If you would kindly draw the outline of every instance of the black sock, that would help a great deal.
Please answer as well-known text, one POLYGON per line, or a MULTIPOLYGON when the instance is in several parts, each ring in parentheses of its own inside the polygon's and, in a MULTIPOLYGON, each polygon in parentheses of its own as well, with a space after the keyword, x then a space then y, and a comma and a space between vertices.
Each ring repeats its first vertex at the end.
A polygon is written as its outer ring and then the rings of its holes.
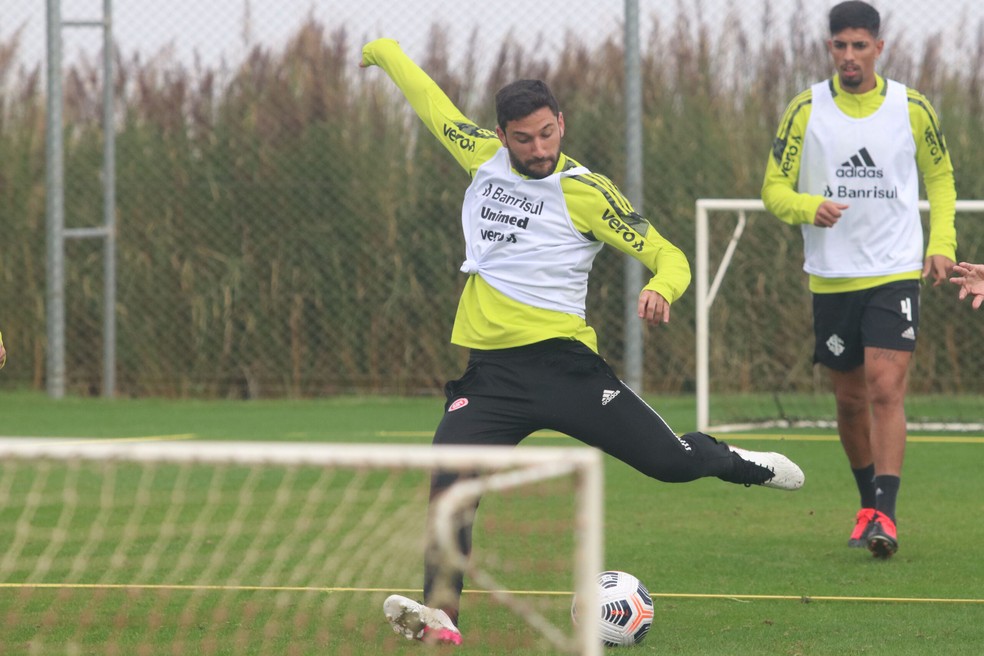
POLYGON ((866 467, 859 469, 852 469, 860 495, 862 508, 874 508, 876 500, 874 478, 875 480, 875 469, 873 463, 866 467))
POLYGON ((889 475, 877 475, 874 480, 876 489, 875 504, 875 508, 895 521, 896 502, 900 484, 900 477, 889 475))

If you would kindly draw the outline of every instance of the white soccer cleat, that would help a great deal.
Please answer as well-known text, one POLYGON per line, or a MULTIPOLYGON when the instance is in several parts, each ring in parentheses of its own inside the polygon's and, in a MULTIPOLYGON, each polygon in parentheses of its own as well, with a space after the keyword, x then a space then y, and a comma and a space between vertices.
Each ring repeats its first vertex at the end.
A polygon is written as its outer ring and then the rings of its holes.
POLYGON ((410 640, 419 640, 427 643, 460 645, 462 641, 461 634, 445 611, 429 607, 401 595, 391 595, 384 601, 383 608, 386 617, 394 631, 410 640))
POLYGON ((773 452, 763 452, 751 451, 728 445, 729 449, 745 460, 773 472, 773 476, 760 484, 766 487, 792 491, 801 488, 805 481, 805 475, 801 468, 787 457, 779 453, 773 452))

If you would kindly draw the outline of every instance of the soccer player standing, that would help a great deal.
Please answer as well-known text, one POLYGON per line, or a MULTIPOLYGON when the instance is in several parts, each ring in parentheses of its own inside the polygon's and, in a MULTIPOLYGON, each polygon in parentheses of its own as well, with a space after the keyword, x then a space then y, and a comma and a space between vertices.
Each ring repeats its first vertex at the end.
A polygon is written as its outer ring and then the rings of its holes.
POLYGON ((775 138, 762 189, 764 206, 785 223, 802 226, 806 270, 813 295, 814 361, 828 368, 835 395, 839 436, 856 481, 862 503, 848 545, 867 548, 877 557, 890 557, 897 549, 896 506, 906 442, 905 398, 909 364, 916 344, 919 325, 920 278, 932 277, 935 287, 944 282, 955 262, 956 240, 954 222, 956 197, 952 166, 936 113, 924 95, 876 74, 875 65, 884 48, 878 11, 864 2, 852 1, 837 4, 829 13, 830 39, 826 42, 837 74, 800 93, 788 105, 775 138), (922 174, 931 208, 929 241, 925 249, 918 205, 918 173, 922 174))
MULTIPOLYGON (((803 472, 784 455, 738 450, 700 432, 677 436, 653 409, 621 382, 597 352, 597 337, 585 319, 587 280, 595 255, 607 244, 643 262, 654 274, 639 295, 638 316, 653 326, 670 322, 671 306, 690 283, 690 269, 685 255, 636 212, 608 177, 592 172, 560 151, 566 123, 554 96, 542 80, 520 80, 507 85, 496 94, 497 125, 494 131, 481 128, 464 116, 444 93, 391 39, 378 39, 363 47, 361 66, 380 66, 396 84, 425 125, 470 176, 460 216, 465 239, 465 260, 460 270, 468 276, 459 302, 451 337, 453 343, 471 350, 464 375, 446 384, 446 410, 433 439, 435 445, 516 445, 538 429, 554 429, 600 449, 653 478, 673 483, 713 476, 734 483, 794 490, 803 484, 803 472)), ((452 571, 449 592, 435 592, 435 581, 443 562, 430 548, 425 556, 424 605, 396 594, 387 599, 383 608, 394 629, 408 638, 459 644, 458 615, 463 573, 452 571)), ((455 481, 456 474, 438 471, 430 482, 432 501, 455 481)), ((471 550, 471 524, 460 531, 459 546, 466 555, 471 550)))

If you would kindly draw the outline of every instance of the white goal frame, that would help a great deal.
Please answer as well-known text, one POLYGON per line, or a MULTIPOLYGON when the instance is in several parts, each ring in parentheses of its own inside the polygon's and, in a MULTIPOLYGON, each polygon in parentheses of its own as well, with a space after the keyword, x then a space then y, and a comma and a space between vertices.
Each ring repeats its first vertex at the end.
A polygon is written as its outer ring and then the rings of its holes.
MULTIPOLYGON (((710 384, 709 357, 710 330, 709 315, 716 296, 748 221, 748 213, 766 213, 764 203, 759 199, 697 199, 696 204, 696 356, 696 422, 698 431, 713 431, 742 430, 754 427, 779 426, 788 427, 788 422, 770 422, 759 424, 716 426, 710 425, 710 384), (711 281, 709 254, 709 216, 711 212, 737 213, 737 221, 729 242, 711 281)), ((979 213, 984 212, 984 200, 957 200, 955 206, 956 212, 979 213)), ((934 430, 944 430, 958 428, 962 430, 984 430, 984 424, 970 426, 963 424, 957 427, 946 424, 932 425, 921 424, 917 425, 910 424, 910 429, 919 428, 934 430)), ((929 201, 922 200, 919 204, 920 212, 929 211, 929 201)), ((824 427, 835 426, 835 422, 831 421, 822 423, 824 427)))
POLYGON ((437 542, 451 559, 491 593, 494 598, 516 612, 554 644, 572 649, 584 656, 600 656, 603 652, 598 622, 578 622, 575 627, 574 640, 504 590, 494 588, 495 580, 470 568, 455 546, 455 516, 486 492, 505 490, 569 475, 574 478, 575 595, 589 607, 598 607, 597 574, 603 570, 603 461, 600 451, 587 447, 488 447, 375 444, 369 445, 312 443, 183 441, 179 442, 114 442, 83 439, 7 438, 0 440, 0 458, 35 459, 235 464, 239 465, 262 464, 309 466, 380 467, 429 470, 440 469, 483 469, 492 473, 462 480, 451 487, 434 506, 434 524, 437 542))

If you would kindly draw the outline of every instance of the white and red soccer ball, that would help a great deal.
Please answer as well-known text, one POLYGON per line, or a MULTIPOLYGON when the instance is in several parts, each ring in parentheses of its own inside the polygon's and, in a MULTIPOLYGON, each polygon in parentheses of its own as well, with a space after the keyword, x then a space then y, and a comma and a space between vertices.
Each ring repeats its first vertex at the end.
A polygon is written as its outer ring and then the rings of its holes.
MULTIPOLYGON (((639 643, 644 639, 651 627, 654 615, 654 609, 651 597, 647 588, 637 577, 626 572, 611 570, 600 573, 598 577, 599 612, 597 616, 599 623, 599 630, 603 643, 608 647, 631 646, 639 643)), ((571 609, 572 619, 577 622, 577 601, 575 596, 571 609)))

